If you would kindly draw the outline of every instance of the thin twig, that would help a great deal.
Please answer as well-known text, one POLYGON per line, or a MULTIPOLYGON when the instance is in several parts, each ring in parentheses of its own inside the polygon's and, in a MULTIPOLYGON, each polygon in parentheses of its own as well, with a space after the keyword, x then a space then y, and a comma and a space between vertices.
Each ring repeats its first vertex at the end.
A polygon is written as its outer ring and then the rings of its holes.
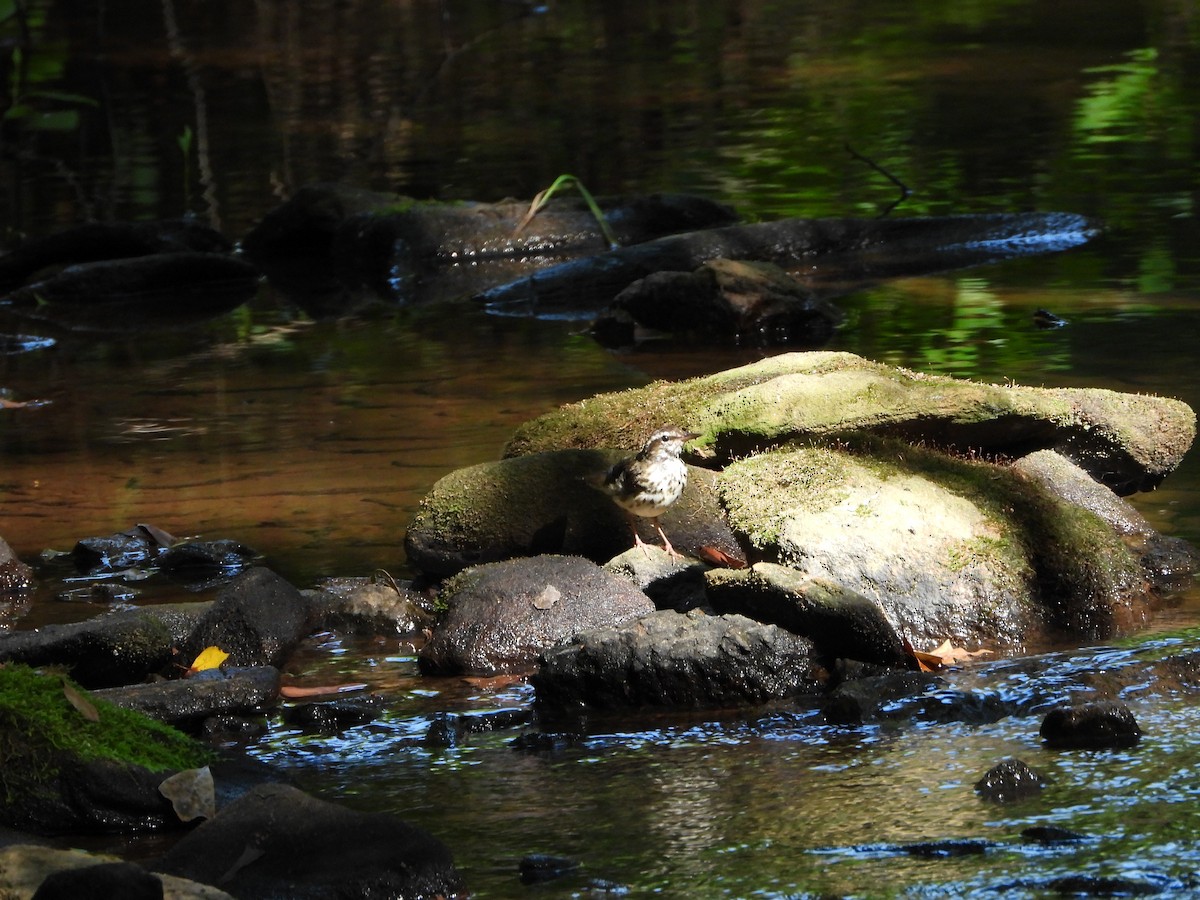
POLYGON ((878 217, 883 218, 892 212, 896 207, 910 196, 911 192, 907 185, 873 160, 859 153, 848 142, 843 145, 851 157, 865 164, 878 173, 885 177, 900 189, 900 196, 883 210, 878 217))

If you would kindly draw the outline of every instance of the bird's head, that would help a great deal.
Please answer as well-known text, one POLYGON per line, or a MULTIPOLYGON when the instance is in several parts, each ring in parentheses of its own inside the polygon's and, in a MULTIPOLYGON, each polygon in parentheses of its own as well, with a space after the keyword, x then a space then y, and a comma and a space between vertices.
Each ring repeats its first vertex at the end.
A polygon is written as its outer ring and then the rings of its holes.
POLYGON ((646 457, 663 453, 678 457, 686 442, 700 436, 699 433, 687 431, 675 428, 666 428, 655 433, 648 438, 641 452, 641 456, 646 457))

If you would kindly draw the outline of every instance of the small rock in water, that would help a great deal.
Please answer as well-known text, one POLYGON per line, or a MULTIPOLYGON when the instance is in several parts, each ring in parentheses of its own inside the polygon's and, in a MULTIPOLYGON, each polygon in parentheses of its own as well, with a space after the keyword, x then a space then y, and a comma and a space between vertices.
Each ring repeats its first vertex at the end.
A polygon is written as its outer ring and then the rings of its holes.
POLYGON ((1037 794, 1048 783, 1046 778, 1018 758, 1010 758, 1002 761, 991 768, 973 787, 985 799, 999 803, 1010 802, 1037 794))
POLYGON ((1046 845, 1052 845, 1081 842, 1088 839, 1086 835, 1056 826, 1033 826, 1022 830, 1021 837, 1026 841, 1046 845))
POLYGON ((564 876, 580 868, 580 863, 572 859, 546 854, 531 854, 522 858, 519 864, 522 883, 531 884, 564 876))
POLYGON ((1140 740, 1141 731, 1130 709, 1120 701, 1103 700, 1074 705, 1064 705, 1051 710, 1044 718, 1039 733, 1048 746, 1063 749, 1106 748, 1132 747, 1140 740))

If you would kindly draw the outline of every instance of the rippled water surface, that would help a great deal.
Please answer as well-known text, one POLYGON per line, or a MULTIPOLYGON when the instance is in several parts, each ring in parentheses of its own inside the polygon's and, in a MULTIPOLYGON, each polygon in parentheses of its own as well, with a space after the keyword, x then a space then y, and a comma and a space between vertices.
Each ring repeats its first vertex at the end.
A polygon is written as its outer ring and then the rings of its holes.
MULTIPOLYGON (((365 2, 85 4, 28 2, 28 40, 4 71, 10 103, 0 117, 0 210, 7 244, 85 221, 195 215, 236 240, 301 184, 326 180, 440 200, 528 198, 568 171, 598 194, 682 189, 735 205, 746 218, 878 215, 898 198, 892 174, 912 190, 891 216, 1057 209, 1092 216, 1105 228, 1098 240, 1068 253, 881 284, 839 299, 848 321, 829 346, 920 370, 997 381, 1163 393, 1200 407, 1200 242, 1196 224, 1200 19, 1190 0, 930 3, 649 3, 365 2), (1035 328, 1038 308, 1066 318, 1065 328, 1035 328)), ((279 722, 251 751, 294 772, 307 787, 362 808, 394 810, 447 841, 477 897, 589 895, 609 891, 637 896, 971 896, 984 889, 1038 897, 1055 875, 1125 876, 1181 893, 1196 888, 1196 711, 1188 694, 1127 694, 1148 737, 1135 751, 1055 753, 1040 746, 1037 715, 982 725, 826 727, 804 704, 715 716, 596 720, 542 753, 510 748, 516 729, 471 736, 456 748, 432 747, 424 737, 435 715, 526 706, 525 684, 419 678, 411 644, 322 636, 295 663, 297 675, 365 681, 388 700, 383 718, 334 737, 296 735, 279 722), (1004 809, 982 804, 971 786, 996 760, 1016 754, 1054 781, 1041 796, 1004 809), (521 887, 515 861, 531 851, 574 857, 582 869, 550 885, 521 887), (894 852, 898 843, 962 838, 992 841, 985 853, 942 857, 894 852), (1089 835, 1083 843, 1045 849, 1019 840, 1021 829, 1053 823, 1089 835)), ((402 534, 420 499, 442 474, 496 456, 518 422, 593 393, 722 370, 778 349, 662 347, 612 355, 568 323, 488 317, 466 303, 419 305, 391 296, 326 317, 303 312, 287 291, 265 282, 250 304, 204 324, 148 333, 125 321, 104 332, 45 331, 0 306, 0 332, 55 338, 54 346, 0 355, 2 397, 46 403, 0 411, 0 534, 25 558, 147 521, 180 535, 238 538, 301 587, 325 575, 406 574, 402 534)), ((1159 490, 1133 500, 1159 529, 1200 543, 1200 465, 1193 454, 1159 490)), ((0 612, 0 628, 83 618, 96 607, 57 602, 52 588, 0 612)), ((1050 659, 1031 676, 994 663, 971 677, 988 690, 1065 690, 1050 659)), ((1200 622, 1200 595, 1187 590, 1153 627, 1163 632, 1200 622)), ((150 581, 138 603, 177 597, 180 589, 150 581)))

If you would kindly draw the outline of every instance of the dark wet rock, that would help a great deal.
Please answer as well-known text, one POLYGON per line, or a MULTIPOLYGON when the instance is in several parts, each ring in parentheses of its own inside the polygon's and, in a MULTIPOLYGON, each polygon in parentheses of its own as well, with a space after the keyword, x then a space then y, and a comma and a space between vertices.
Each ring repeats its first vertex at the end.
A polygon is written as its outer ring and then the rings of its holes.
POLYGON ((934 841, 925 841, 894 845, 884 849, 894 852, 916 857, 937 859, 981 855, 997 848, 996 842, 979 839, 947 839, 934 841))
POLYGON ((249 668, 230 667, 217 670, 207 670, 190 678, 114 687, 95 691, 94 695, 123 708, 135 710, 154 719, 188 730, 198 727, 204 720, 217 715, 242 715, 261 711, 278 698, 280 677, 279 671, 269 665, 249 668))
POLYGON ((266 785, 252 790, 187 835, 153 866, 154 871, 180 876, 203 883, 218 884, 241 900, 288 897, 292 900, 321 900, 331 897, 412 897, 455 896, 463 886, 448 849, 432 835, 390 814, 357 812, 317 799, 285 785, 266 785))
POLYGON ((886 706, 896 707, 896 701, 918 698, 925 694, 931 687, 940 683, 940 677, 932 673, 913 671, 894 671, 881 674, 868 675, 844 681, 836 686, 822 702, 822 712, 827 722, 837 725, 857 725, 870 722, 881 716, 882 709, 886 706))
POLYGON ((589 315, 603 308, 625 287, 658 271, 689 272, 716 258, 769 262, 787 269, 803 268, 803 285, 815 295, 827 297, 846 293, 881 280, 982 264, 1016 256, 1059 251, 1087 242, 1095 232, 1095 226, 1080 216, 1067 213, 1034 213, 911 218, 839 219, 795 219, 730 226, 682 234, 563 263, 479 293, 474 297, 495 312, 559 317, 589 315))
POLYGON ((665 334, 694 340, 763 345, 789 344, 798 348, 818 347, 826 343, 844 318, 842 311, 828 302, 815 297, 787 273, 773 264, 721 259, 710 260, 693 272, 664 271, 654 273, 624 288, 592 323, 591 332, 602 345, 613 347, 633 346, 644 334, 659 338, 665 334))
POLYGON ((217 576, 229 576, 246 568, 262 557, 257 551, 230 538, 210 541, 189 541, 173 545, 164 551, 158 559, 159 568, 177 579, 187 581, 207 579, 217 576))
POLYGON ((330 735, 338 734, 347 729, 366 724, 378 718, 383 709, 383 697, 374 696, 352 700, 339 700, 324 702, 300 703, 283 709, 282 720, 290 726, 306 732, 330 735))
POLYGON ((1048 782, 1046 778, 1020 759, 1008 758, 993 766, 974 786, 977 793, 986 800, 998 803, 1006 803, 1034 796, 1042 790, 1048 782))
POLYGON ((682 613, 695 608, 709 608, 705 575, 710 566, 687 558, 674 557, 656 546, 632 547, 604 564, 604 569, 616 575, 627 578, 651 598, 659 609, 673 609, 682 613))
MULTIPOLYGON (((623 511, 605 494, 590 485, 588 479, 601 474, 630 451, 610 450, 564 450, 480 464, 453 472, 436 482, 408 529, 404 543, 409 563, 432 575, 450 575, 470 565, 538 554, 579 555, 602 564, 633 545, 629 522, 623 511)), ((713 472, 692 467, 684 494, 659 521, 679 552, 694 555, 701 547, 711 546, 738 556, 742 552, 719 512, 713 472)), ((651 524, 645 519, 635 523, 644 541, 658 541, 651 524)))
POLYGON ((0 633, 0 661, 20 662, 33 666, 49 665, 64 667, 74 680, 89 688, 111 687, 140 681, 178 661, 175 650, 197 624, 209 606, 205 603, 148 606, 140 609, 107 613, 81 623, 45 626, 36 630, 0 633))
POLYGON ((807 577, 794 569, 771 563, 756 563, 752 568, 740 570, 714 569, 707 574, 709 600, 717 613, 738 613, 757 620, 776 625, 809 638, 825 658, 848 658, 885 665, 906 666, 908 658, 903 643, 877 603, 832 581, 807 577))
POLYGON ((522 734, 512 740, 509 744, 510 748, 518 752, 536 754, 553 754, 578 745, 583 741, 580 734, 537 731, 531 731, 522 734))
POLYGON ((1033 826, 1021 830, 1021 838, 1028 842, 1049 846, 1082 842, 1088 840, 1088 836, 1080 833, 1056 826, 1033 826))
POLYGON ((319 585, 320 590, 306 594, 323 628, 346 634, 408 634, 434 626, 435 620, 431 603, 423 593, 412 588, 411 582, 377 581, 365 578, 327 579, 319 585))
POLYGON ((115 897, 124 900, 161 900, 165 894, 162 879, 133 862, 110 862, 59 871, 48 876, 33 895, 33 900, 108 900, 115 897))
MULTIPOLYGON (((292 275, 297 263, 307 269, 316 261, 343 283, 368 285, 383 295, 399 293, 406 299, 449 299, 468 295, 566 257, 605 251, 608 245, 586 203, 580 197, 558 194, 518 231, 529 210, 528 202, 474 203, 434 203, 356 189, 336 184, 314 184, 299 189, 289 201, 269 213, 242 241, 246 254, 269 269, 273 281, 287 283, 300 292, 308 292, 292 275), (421 278, 433 270, 438 279, 421 278)), ((597 198, 606 220, 617 241, 628 245, 666 234, 728 224, 736 219, 732 209, 701 198, 674 194, 657 194, 631 198, 597 198)))
POLYGON ((459 746, 469 735, 486 733, 514 728, 529 724, 532 718, 532 712, 527 709, 507 709, 468 714, 439 713, 435 715, 426 733, 424 743, 429 746, 442 747, 450 747, 459 746))
POLYGON ((221 234, 200 222, 188 219, 139 222, 90 223, 43 237, 26 240, 0 258, 0 290, 9 291, 43 269, 91 261, 145 256, 167 252, 190 251, 220 253, 232 251, 232 243, 221 234))
POLYGON ((36 580, 32 569, 18 558, 10 546, 0 537, 0 595, 27 592, 35 586, 36 580))
POLYGON ((608 573, 590 561, 577 557, 543 556, 478 566, 464 571, 444 585, 441 597, 448 610, 431 638, 421 650, 419 660, 422 671, 439 674, 466 673, 487 674, 531 669, 540 651, 568 639, 578 631, 626 622, 654 609, 649 598, 626 580, 608 573))
POLYGON ((1078 704, 1060 706, 1048 712, 1042 722, 1039 733, 1048 746, 1063 749, 1098 748, 1117 748, 1134 746, 1140 740, 1141 731, 1132 712, 1127 705, 1119 701, 1101 700, 1078 704))
POLYGON ((77 568, 83 573, 115 572, 152 563, 163 549, 152 536, 137 529, 105 536, 90 537, 79 540, 74 547, 71 554, 77 568))
MULTIPOLYGON (((366 191, 338 184, 314 184, 299 189, 288 202, 270 212, 241 242, 251 258, 268 259, 319 254, 356 259, 368 270, 384 271, 389 264, 410 270, 466 259, 483 259, 502 255, 517 256, 593 252, 608 248, 590 209, 580 197, 554 196, 518 234, 517 229, 529 210, 528 202, 476 203, 437 203, 366 191), (385 251, 389 255, 376 259, 371 247, 385 251)), ((628 245, 665 234, 732 222, 736 216, 729 207, 688 195, 656 194, 632 198, 597 198, 617 241, 628 245)))
POLYGON ((998 885, 997 890, 1004 891, 1016 890, 1025 893, 1030 891, 1051 892, 1059 896, 1078 897, 1127 897, 1156 895, 1163 892, 1164 888, 1147 882, 1129 878, 1087 875, 1070 875, 1045 879, 1024 879, 1016 883, 998 885))
POLYGON ((309 606, 300 591, 268 568, 254 567, 237 576, 220 591, 216 600, 180 646, 180 658, 190 663, 207 647, 215 645, 229 654, 228 666, 269 666, 280 668, 296 645, 310 632, 313 624, 309 606))
POLYGON ((205 319, 238 307, 256 294, 260 272, 241 258, 219 253, 176 252, 72 265, 42 280, 20 288, 7 295, 16 314, 35 321, 49 322, 72 330, 117 333, 166 327, 205 319))
POLYGON ((812 642, 775 626, 758 623, 741 616, 708 616, 697 610, 684 614, 664 609, 625 624, 580 632, 572 641, 545 651, 533 680, 538 706, 547 712, 570 712, 586 707, 613 709, 648 706, 689 708, 726 707, 759 703, 822 690, 826 674, 816 662, 812 642))
POLYGON ((519 860, 518 869, 522 883, 527 884, 534 884, 556 879, 580 870, 581 863, 575 859, 547 854, 530 854, 519 860))
POLYGON ((200 732, 203 739, 215 746, 229 746, 243 744, 263 736, 268 730, 268 723, 264 715, 241 716, 223 713, 211 716, 205 719, 200 732))

